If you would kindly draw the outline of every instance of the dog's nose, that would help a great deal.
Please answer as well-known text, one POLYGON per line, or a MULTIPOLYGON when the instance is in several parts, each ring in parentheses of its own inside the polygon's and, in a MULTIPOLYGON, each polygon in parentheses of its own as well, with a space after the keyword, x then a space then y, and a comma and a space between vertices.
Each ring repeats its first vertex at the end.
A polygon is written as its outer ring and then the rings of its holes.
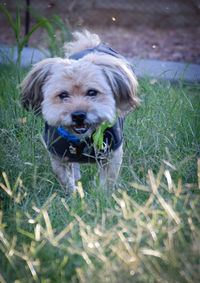
POLYGON ((85 119, 86 119, 86 112, 82 111, 75 111, 77 112, 73 112, 71 115, 72 117, 72 121, 78 124, 83 124, 85 119))

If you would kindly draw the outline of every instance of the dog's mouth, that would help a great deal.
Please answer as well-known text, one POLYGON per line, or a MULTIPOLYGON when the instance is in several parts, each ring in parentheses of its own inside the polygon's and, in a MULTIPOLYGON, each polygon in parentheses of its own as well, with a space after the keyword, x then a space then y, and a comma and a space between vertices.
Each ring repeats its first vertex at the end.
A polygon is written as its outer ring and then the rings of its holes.
POLYGON ((90 126, 89 124, 79 124, 74 126, 73 125, 72 129, 75 133, 80 135, 84 134, 89 130, 90 126))

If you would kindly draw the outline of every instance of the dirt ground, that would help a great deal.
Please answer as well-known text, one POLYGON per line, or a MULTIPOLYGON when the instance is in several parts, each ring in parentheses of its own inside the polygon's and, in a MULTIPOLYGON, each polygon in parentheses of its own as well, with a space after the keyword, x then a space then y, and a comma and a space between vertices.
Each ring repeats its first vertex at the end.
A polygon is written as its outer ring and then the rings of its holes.
POLYGON ((142 59, 154 59, 168 61, 177 61, 190 62, 200 64, 200 27, 194 28, 161 29, 157 28, 149 28, 145 26, 141 26, 131 29, 125 29, 118 27, 113 27, 107 30, 99 30, 99 34, 117 50, 127 56, 142 59))
MULTIPOLYGON (((88 25, 84 23, 80 24, 77 28, 87 28, 99 34, 103 41, 108 43, 112 48, 126 56, 141 59, 154 59, 168 61, 180 61, 200 64, 200 26, 172 28, 169 27, 165 28, 153 27, 144 25, 130 26, 125 27, 120 25, 117 21, 119 20, 111 16, 110 22, 107 26, 103 25, 96 25, 95 23, 88 25)), ((0 44, 13 44, 15 41, 13 32, 8 23, 4 15, 3 16, 1 11, 0 22, 0 44)), ((45 33, 41 30, 37 30, 31 37, 29 44, 36 44, 44 47, 44 41, 41 41, 41 38, 45 38, 45 33)), ((76 28, 75 26, 71 26, 72 30, 76 28)), ((22 18, 22 25, 24 22, 24 18, 22 18)), ((15 11, 11 10, 14 16, 15 11)), ((48 14, 44 16, 51 17, 48 14)))

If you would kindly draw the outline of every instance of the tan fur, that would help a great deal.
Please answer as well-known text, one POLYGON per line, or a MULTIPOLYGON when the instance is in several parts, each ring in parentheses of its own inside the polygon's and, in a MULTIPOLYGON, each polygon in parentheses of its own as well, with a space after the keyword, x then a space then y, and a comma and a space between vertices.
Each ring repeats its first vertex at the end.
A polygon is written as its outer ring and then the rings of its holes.
MULTIPOLYGON (((79 111, 83 111, 87 113, 87 121, 90 127, 83 137, 89 136, 105 121, 114 122, 117 112, 124 116, 128 111, 134 110, 139 104, 139 100, 137 96, 137 80, 131 69, 130 65, 124 58, 117 58, 107 54, 95 52, 89 54, 78 60, 55 58, 45 59, 34 66, 21 84, 22 89, 21 94, 21 98, 23 105, 28 111, 32 107, 36 113, 42 113, 42 115, 49 125, 56 126, 61 125, 74 135, 72 124, 72 113, 79 111), (86 95, 87 91, 92 89, 97 91, 97 95, 93 97, 86 95), (63 92, 69 94, 65 100, 61 100, 59 95, 63 92)), ((67 191, 76 189, 74 175, 73 166, 59 159, 51 154, 52 167, 56 173, 61 184, 67 191)), ((95 47, 101 42, 97 35, 85 31, 82 33, 74 33, 75 40, 65 46, 67 56, 85 49, 95 47)), ((107 164, 103 166, 100 171, 101 180, 102 185, 106 183, 106 179, 113 180, 117 177, 121 163, 122 157, 122 147, 115 152, 110 154, 107 164)), ((80 175, 77 168, 76 171, 76 176, 80 175)))
POLYGON ((89 31, 85 30, 81 32, 74 32, 73 35, 73 41, 64 45, 65 52, 65 56, 67 57, 73 54, 81 51, 87 49, 91 48, 98 45, 101 41, 98 35, 96 34, 91 34, 89 31))

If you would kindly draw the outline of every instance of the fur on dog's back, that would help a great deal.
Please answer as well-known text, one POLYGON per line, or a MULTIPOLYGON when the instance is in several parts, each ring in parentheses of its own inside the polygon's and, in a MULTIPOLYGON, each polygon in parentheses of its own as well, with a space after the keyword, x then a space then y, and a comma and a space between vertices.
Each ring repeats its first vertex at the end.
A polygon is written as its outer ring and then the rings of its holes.
POLYGON ((92 48, 98 45, 101 41, 98 35, 96 34, 90 33, 89 31, 85 30, 81 32, 75 32, 72 34, 73 38, 73 41, 64 45, 65 54, 66 58, 75 53, 77 53, 83 50, 92 48))

